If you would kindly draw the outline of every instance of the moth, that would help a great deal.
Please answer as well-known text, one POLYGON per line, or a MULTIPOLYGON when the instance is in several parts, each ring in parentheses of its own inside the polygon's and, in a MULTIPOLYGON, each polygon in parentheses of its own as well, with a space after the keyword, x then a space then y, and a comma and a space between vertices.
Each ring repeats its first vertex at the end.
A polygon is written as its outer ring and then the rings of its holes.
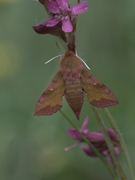
POLYGON ((84 100, 84 95, 87 94, 90 104, 101 108, 117 105, 119 104, 117 99, 113 92, 95 78, 89 73, 89 71, 84 68, 83 63, 72 51, 67 51, 65 54, 64 58, 62 59, 60 63, 60 67, 58 71, 48 87, 43 93, 36 104, 34 112, 35 117, 36 116, 43 116, 50 115, 55 113, 62 108, 62 100, 63 96, 64 96, 67 102, 74 113, 77 119, 79 120, 80 113, 84 100))

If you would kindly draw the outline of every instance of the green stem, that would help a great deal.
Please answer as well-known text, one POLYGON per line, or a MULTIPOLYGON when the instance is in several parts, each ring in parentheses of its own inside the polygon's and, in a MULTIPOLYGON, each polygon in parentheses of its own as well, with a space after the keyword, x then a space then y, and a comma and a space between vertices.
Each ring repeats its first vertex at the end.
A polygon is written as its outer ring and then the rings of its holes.
POLYGON ((115 122, 115 121, 111 115, 107 108, 102 109, 104 110, 105 114, 108 119, 110 124, 116 133, 118 134, 120 142, 123 152, 124 155, 128 166, 133 180, 135 180, 135 175, 133 171, 131 162, 128 152, 124 139, 120 131, 120 130, 115 122))
POLYGON ((114 180, 118 180, 118 178, 114 170, 108 163, 97 149, 93 146, 91 142, 89 141, 88 140, 80 131, 72 121, 61 111, 63 110, 59 110, 61 113, 73 127, 74 129, 75 127, 75 129, 86 143, 87 143, 94 152, 102 161, 105 165, 111 174, 114 180))
POLYGON ((122 167, 118 157, 115 151, 113 144, 109 135, 107 131, 101 116, 99 112, 97 107, 92 106, 92 108, 94 112, 95 116, 97 120, 98 125, 99 125, 101 130, 103 134, 108 147, 112 156, 112 157, 117 169, 118 169, 119 172, 122 180, 127 180, 127 178, 122 167))

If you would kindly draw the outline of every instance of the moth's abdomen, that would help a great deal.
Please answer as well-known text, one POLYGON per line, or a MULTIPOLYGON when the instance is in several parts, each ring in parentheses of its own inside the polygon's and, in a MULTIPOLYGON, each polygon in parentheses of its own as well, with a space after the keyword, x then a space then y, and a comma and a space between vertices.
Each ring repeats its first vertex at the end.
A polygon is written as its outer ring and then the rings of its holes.
POLYGON ((84 98, 84 92, 82 90, 81 85, 79 80, 75 80, 77 81, 70 81, 66 82, 66 91, 64 95, 66 99, 68 104, 75 114, 78 120, 79 120, 79 117, 81 109, 83 104, 84 98))

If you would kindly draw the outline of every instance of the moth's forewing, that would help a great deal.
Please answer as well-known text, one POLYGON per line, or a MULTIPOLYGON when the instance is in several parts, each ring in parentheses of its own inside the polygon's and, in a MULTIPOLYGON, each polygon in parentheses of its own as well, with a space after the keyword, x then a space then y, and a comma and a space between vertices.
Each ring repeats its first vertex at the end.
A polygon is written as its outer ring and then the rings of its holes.
POLYGON ((64 94, 65 90, 65 85, 62 75, 60 71, 59 70, 48 87, 45 91, 41 96, 38 101, 35 107, 34 113, 34 117, 35 116, 50 115, 56 112, 62 108, 62 98, 64 94))
POLYGON ((95 106, 103 108, 111 106, 117 105, 119 104, 117 99, 113 92, 103 84, 100 82, 95 78, 84 68, 82 69, 81 78, 81 83, 83 90, 87 93, 90 104, 95 106))
POLYGON ((65 97, 67 102, 74 113, 77 119, 79 120, 79 117, 80 113, 84 100, 84 92, 82 90, 80 79, 82 69, 83 65, 82 61, 76 56, 75 55, 72 51, 68 51, 65 55, 64 59, 61 61, 60 66, 60 70, 63 76, 63 78, 65 82, 65 86, 66 88, 64 96, 65 97))

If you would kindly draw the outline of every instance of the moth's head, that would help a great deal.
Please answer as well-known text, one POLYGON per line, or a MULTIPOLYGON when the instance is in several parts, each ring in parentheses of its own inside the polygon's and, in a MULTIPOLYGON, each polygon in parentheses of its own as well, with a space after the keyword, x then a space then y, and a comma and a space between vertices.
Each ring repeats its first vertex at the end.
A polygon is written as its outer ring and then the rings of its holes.
POLYGON ((72 51, 67 51, 65 54, 64 58, 68 58, 69 56, 69 58, 75 56, 74 52, 72 51))

